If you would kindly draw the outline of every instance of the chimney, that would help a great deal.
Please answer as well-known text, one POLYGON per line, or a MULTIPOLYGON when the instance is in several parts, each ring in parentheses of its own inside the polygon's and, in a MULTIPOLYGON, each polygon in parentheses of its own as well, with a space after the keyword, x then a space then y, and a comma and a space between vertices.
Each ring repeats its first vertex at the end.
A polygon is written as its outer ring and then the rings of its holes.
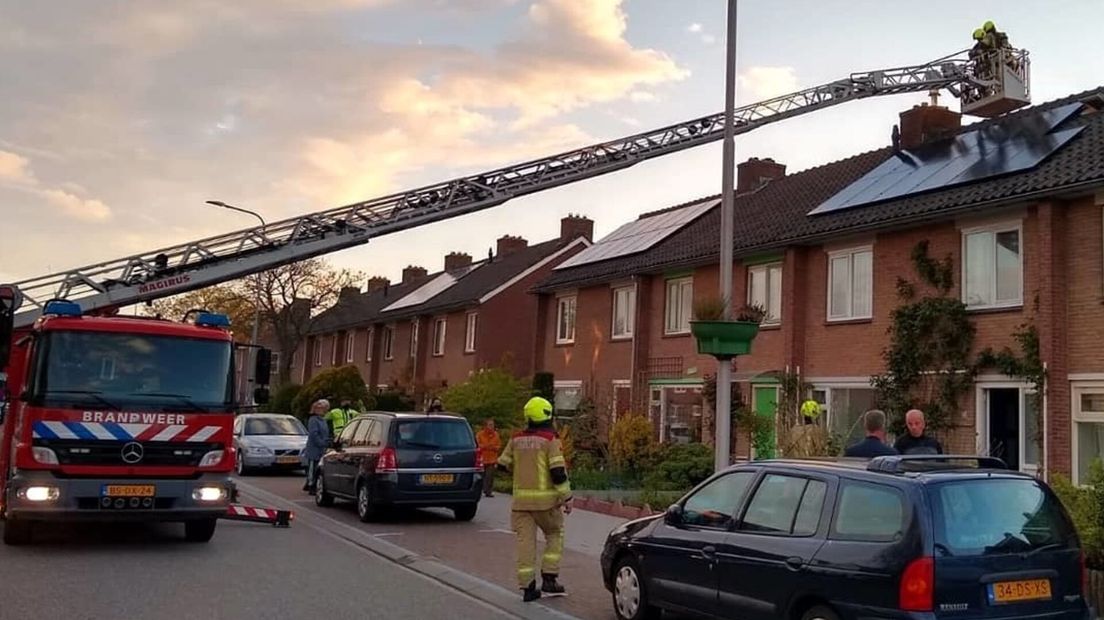
POLYGON ((946 107, 935 105, 929 105, 925 103, 900 113, 900 147, 904 149, 914 149, 929 143, 946 139, 955 135, 961 127, 961 114, 950 110, 946 107))
POLYGON ((736 193, 743 193, 756 190, 771 180, 779 179, 785 176, 786 167, 770 158, 759 159, 754 157, 737 165, 737 178, 736 193))
POLYGON ((408 284, 423 279, 427 276, 427 272, 425 268, 414 266, 408 266, 402 270, 402 284, 408 284))
POLYGON ((343 302, 356 297, 361 292, 359 287, 355 286, 345 286, 347 287, 342 287, 339 293, 339 303, 343 302))
POLYGON ((590 219, 581 215, 570 214, 561 220, 561 233, 560 237, 562 241, 570 241, 582 236, 589 241, 593 241, 593 230, 594 222, 590 219))
POLYGON ((466 253, 452 252, 444 257, 444 267, 445 271, 451 271, 468 267, 472 264, 472 257, 466 253))
POLYGON ((386 288, 391 283, 387 277, 375 276, 368 279, 367 284, 367 292, 370 293, 386 288))
POLYGON ((528 248, 528 242, 524 238, 507 235, 497 239, 497 255, 501 258, 518 251, 528 248))

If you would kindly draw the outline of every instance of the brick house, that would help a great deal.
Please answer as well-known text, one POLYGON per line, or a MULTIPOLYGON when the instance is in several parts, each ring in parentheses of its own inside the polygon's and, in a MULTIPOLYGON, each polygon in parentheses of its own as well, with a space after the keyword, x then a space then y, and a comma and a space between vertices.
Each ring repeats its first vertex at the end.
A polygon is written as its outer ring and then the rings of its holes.
POLYGON ((355 363, 368 385, 378 389, 397 387, 419 399, 467 379, 476 370, 489 367, 506 367, 519 377, 531 377, 536 361, 536 323, 538 298, 528 292, 536 283, 548 276, 554 266, 590 245, 594 222, 582 216, 568 216, 561 221, 560 237, 531 246, 523 237, 502 236, 486 260, 475 261, 465 253, 446 254, 442 271, 431 274, 419 266, 404 269, 402 282, 395 286, 380 278, 370 279, 365 293, 353 289, 314 321, 306 349, 312 356, 312 369, 304 369, 303 380, 322 368, 355 363))
MULTIPOLYGON (((1104 90, 1097 89, 963 128, 957 114, 938 107, 919 106, 901 114, 900 149, 888 147, 788 175, 781 163, 753 158, 739 165, 737 173, 733 284, 735 303, 754 302, 769 310, 751 355, 738 357, 734 374, 746 402, 757 412, 773 413, 779 372, 796 372, 825 407, 824 423, 841 436, 858 437, 857 419, 877 399, 870 377, 885 372, 882 356, 893 311, 898 305, 897 277, 916 280, 912 254, 925 241, 931 257, 950 256, 955 267, 952 293, 966 304, 977 331, 975 350, 1017 348, 1012 332, 1027 321, 1035 324, 1048 377, 1041 417, 1032 412, 1031 383, 987 369, 979 375, 943 437, 953 451, 998 453, 1019 469, 1063 472, 1082 477, 1091 459, 1104 454, 1104 355, 1092 336, 1104 317, 1104 119, 1104 90), (1032 437, 1043 432, 1042 454, 1032 437), (894 192, 914 181, 911 191, 894 192)), ((555 374, 558 407, 570 409, 585 395, 613 416, 634 409, 649 415, 661 440, 710 441, 710 415, 700 395, 704 377, 717 371, 714 359, 698 355, 688 327, 693 303, 718 292, 719 197, 712 197, 643 216, 557 268, 533 290, 540 295, 540 369, 555 374)))

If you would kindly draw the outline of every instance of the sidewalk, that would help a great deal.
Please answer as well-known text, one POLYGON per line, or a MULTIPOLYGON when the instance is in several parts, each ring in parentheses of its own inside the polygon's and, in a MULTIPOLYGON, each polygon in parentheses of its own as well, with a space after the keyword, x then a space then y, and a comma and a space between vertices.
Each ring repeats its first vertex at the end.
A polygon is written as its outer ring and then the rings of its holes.
MULTIPOLYGON (((577 509, 565 517, 566 536, 565 548, 598 558, 600 555, 607 536, 610 531, 625 521, 625 519, 588 511, 577 509)), ((510 527, 510 512, 511 496, 506 494, 497 494, 492 498, 484 498, 480 503, 479 516, 483 522, 492 522, 496 527, 512 534, 510 527)))

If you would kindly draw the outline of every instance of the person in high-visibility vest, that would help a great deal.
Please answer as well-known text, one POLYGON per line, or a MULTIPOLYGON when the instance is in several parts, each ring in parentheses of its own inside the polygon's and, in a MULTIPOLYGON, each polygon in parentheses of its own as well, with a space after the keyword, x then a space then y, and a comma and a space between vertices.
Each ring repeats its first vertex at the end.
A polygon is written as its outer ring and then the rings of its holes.
POLYGON ((552 424, 553 407, 548 400, 534 396, 523 408, 528 427, 512 437, 499 457, 497 463, 500 470, 513 473, 512 527, 517 539, 517 579, 525 602, 539 599, 542 595, 561 596, 565 594, 565 588, 557 582, 564 542, 564 514, 570 514, 572 507, 572 494, 561 443, 552 424), (541 588, 536 586, 536 535, 538 527, 543 533, 546 542, 541 564, 541 588))
POLYGON ((821 413, 821 405, 816 400, 808 399, 803 402, 800 408, 804 424, 813 424, 821 413))
POLYGON ((347 399, 342 399, 340 407, 331 410, 325 415, 324 419, 332 428, 332 437, 337 438, 348 424, 359 413, 351 407, 351 402, 347 399))

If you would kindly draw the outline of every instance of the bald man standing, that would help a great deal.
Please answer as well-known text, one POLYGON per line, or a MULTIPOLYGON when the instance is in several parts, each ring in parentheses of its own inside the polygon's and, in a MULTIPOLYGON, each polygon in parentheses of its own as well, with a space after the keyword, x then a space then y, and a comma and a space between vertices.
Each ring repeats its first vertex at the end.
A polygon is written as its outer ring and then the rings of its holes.
POLYGON ((934 438, 924 434, 926 426, 923 411, 913 408, 906 413, 906 424, 908 432, 896 440, 895 447, 899 453, 905 455, 927 455, 943 454, 943 449, 939 441, 934 438))

